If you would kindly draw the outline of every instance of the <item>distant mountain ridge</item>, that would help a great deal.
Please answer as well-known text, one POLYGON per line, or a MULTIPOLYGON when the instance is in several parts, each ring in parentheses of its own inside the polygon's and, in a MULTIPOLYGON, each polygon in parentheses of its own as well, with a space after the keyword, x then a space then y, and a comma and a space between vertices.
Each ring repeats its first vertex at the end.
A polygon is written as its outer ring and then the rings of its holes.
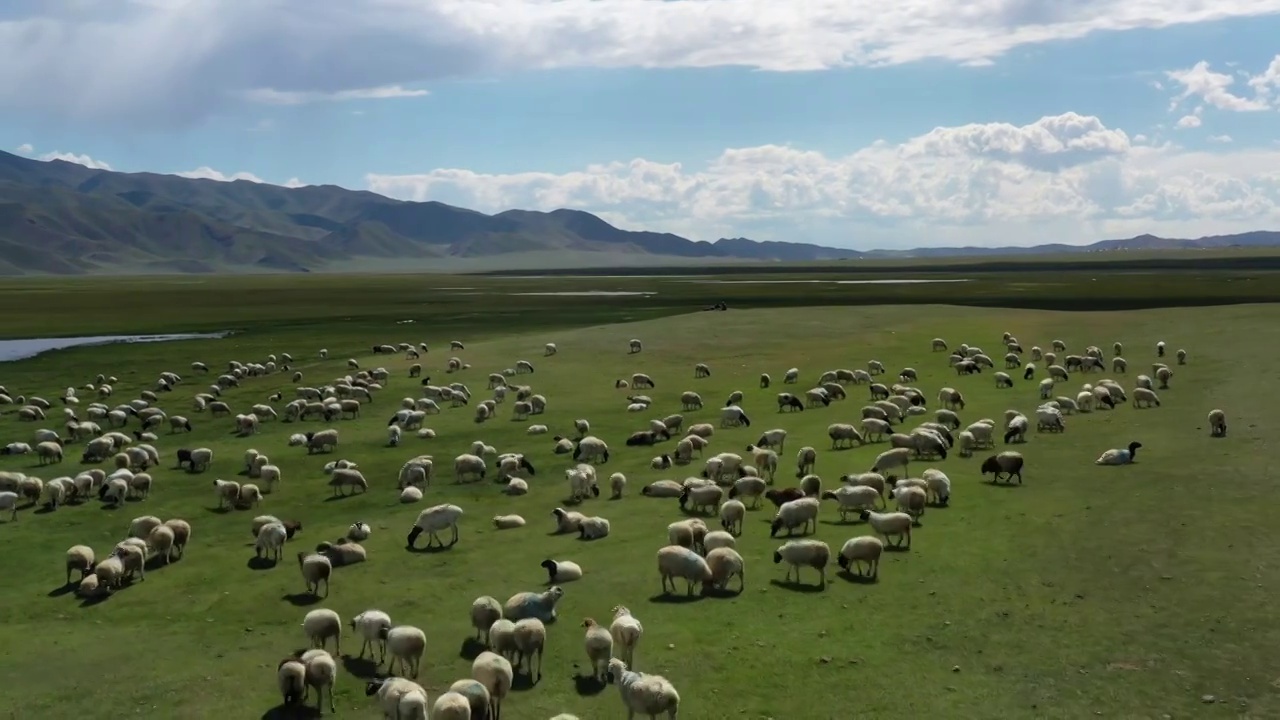
POLYGON ((905 251, 856 251, 803 243, 759 242, 744 238, 723 238, 714 242, 694 241, 673 234, 619 229, 590 213, 565 208, 548 212, 512 210, 490 215, 437 202, 409 202, 329 185, 292 188, 246 181, 225 182, 152 173, 125 173, 95 169, 63 161, 39 161, 0 151, 0 275, 117 273, 310 272, 376 266, 403 270, 445 268, 472 262, 492 269, 533 256, 550 268, 563 264, 609 266, 742 261, 796 262, 882 258, 1077 252, 1125 247, 1158 248, 1280 245, 1280 233, 1258 233, 1193 240, 1169 240, 1151 236, 1107 241, 1084 247, 1051 245, 1028 248, 927 248, 905 251))

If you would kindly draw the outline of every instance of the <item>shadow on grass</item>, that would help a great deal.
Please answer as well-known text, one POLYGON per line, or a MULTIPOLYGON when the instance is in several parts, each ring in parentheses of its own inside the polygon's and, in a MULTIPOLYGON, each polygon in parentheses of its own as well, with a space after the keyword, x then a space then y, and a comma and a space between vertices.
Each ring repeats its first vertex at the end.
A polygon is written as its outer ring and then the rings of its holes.
POLYGON ((323 717, 316 707, 301 704, 291 706, 279 705, 268 710, 261 716, 261 720, 299 720, 323 717))
POLYGON ((843 520, 818 520, 820 524, 832 526, 851 526, 865 523, 860 518, 853 517, 843 520))
POLYGON ((230 506, 223 506, 225 507, 211 508, 204 508, 207 513, 219 515, 225 515, 230 513, 235 509, 230 506))
POLYGON ((791 581, 782 581, 774 579, 769 582, 775 587, 802 594, 823 592, 825 589, 825 585, 803 583, 791 581))
POLYGON ((689 595, 685 593, 661 593, 649 598, 649 602, 657 604, 683 604, 694 603, 703 600, 705 596, 700 594, 689 595))
POLYGON ((697 518, 705 520, 712 517, 712 514, 704 511, 691 508, 685 508, 680 508, 680 513, 686 517, 697 518))
POLYGON ((575 674, 573 678, 576 693, 580 696, 587 697, 598 695, 606 689, 608 684, 590 675, 575 674))
POLYGON ((444 545, 435 545, 416 547, 406 545, 405 550, 410 553, 419 554, 435 554, 445 552, 452 550, 454 543, 444 545))
POLYGON ((156 555, 145 561, 144 566, 144 570, 151 572, 162 570, 169 565, 172 561, 166 562, 164 557, 156 555))
POLYGON ((334 502, 348 499, 364 493, 351 493, 347 494, 332 495, 324 500, 324 502, 334 502))
POLYGON ((360 678, 364 680, 370 680, 376 678, 378 674, 378 664, 371 658, 363 658, 344 655, 341 660, 344 669, 349 675, 360 678))
MULTIPOLYGON (((44 515, 49 514, 54 512, 53 508, 47 505, 43 505, 38 508, 31 511, 33 515, 44 515)), ((34 506, 34 502, 33 504, 28 506, 29 507, 34 506)))
POLYGON ((468 661, 473 661, 482 653, 488 649, 483 642, 472 637, 468 637, 463 640, 458 653, 459 657, 468 661))
POLYGON ((527 691, 533 689, 541 682, 542 676, 540 664, 537 676, 528 671, 516 671, 513 675, 511 689, 514 691, 527 691))
POLYGON ((79 605, 80 608, 87 608, 95 606, 104 602, 114 595, 110 593, 100 592, 99 593, 84 599, 79 605))
POLYGON ((869 585, 876 584, 878 580, 876 577, 860 575, 848 570, 839 570, 836 575, 847 582, 860 585, 869 585))
POLYGON ((983 483, 989 487, 998 488, 1009 488, 1016 489, 1022 487, 1021 485, 1016 482, 1012 483, 1004 481, 995 481, 993 480, 983 483))
POLYGON ((248 569, 258 571, 271 569, 277 566, 277 561, 271 558, 254 556, 248 559, 246 566, 248 569))
POLYGON ((72 582, 59 587, 47 592, 46 597, 55 598, 64 596, 73 592, 77 589, 78 584, 72 582))
POLYGON ((319 603, 324 598, 310 591, 301 593, 288 593, 281 596, 281 599, 297 607, 303 607, 319 603))
POLYGON ((106 511, 116 511, 120 509, 125 506, 123 504, 117 505, 113 505, 108 503, 104 503, 99 506, 99 510, 106 511))
POLYGON ((901 553, 905 553, 910 551, 910 547, 905 545, 897 545, 886 543, 884 546, 884 552, 901 553))
POLYGON ((742 595, 743 589, 715 588, 707 588, 704 592, 704 597, 715 599, 730 599, 742 595))

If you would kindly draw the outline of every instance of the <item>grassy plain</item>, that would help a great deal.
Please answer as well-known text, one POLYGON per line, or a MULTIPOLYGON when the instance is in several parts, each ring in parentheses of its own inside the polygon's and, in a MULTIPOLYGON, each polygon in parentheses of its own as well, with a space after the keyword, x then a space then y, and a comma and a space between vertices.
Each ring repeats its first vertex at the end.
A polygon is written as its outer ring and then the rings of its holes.
MULTIPOLYGON (((612 605, 627 604, 646 626, 638 669, 665 674, 681 690, 683 718, 982 718, 1182 717, 1207 712, 1202 696, 1213 695, 1215 716, 1280 716, 1280 636, 1272 612, 1280 558, 1264 508, 1277 502, 1270 466, 1269 398, 1279 389, 1275 304, 1163 309, 1201 296, 1207 303, 1262 283, 1208 273, 1163 280, 1061 273, 938 285, 698 284, 665 279, 307 278, 148 279, 127 285, 22 280, 0 286, 0 306, 29 309, 0 319, 0 337, 237 329, 230 339, 73 349, 0 366, 0 386, 51 399, 101 373, 118 375, 116 401, 133 398, 167 368, 188 379, 159 405, 193 418, 195 432, 158 441, 165 462, 150 499, 112 513, 91 502, 2 524, 9 544, 0 601, 9 611, 0 629, 0 675, 9 679, 0 716, 28 718, 122 715, 189 719, 268 716, 275 705, 274 664, 305 641, 298 623, 310 607, 330 607, 346 618, 373 606, 428 632, 422 681, 433 695, 470 671, 463 649, 471 600, 541 588, 545 557, 579 561, 587 577, 570 585, 550 635, 544 680, 507 700, 505 718, 534 720, 570 711, 584 718, 623 717, 617 690, 575 681, 585 615, 606 622, 612 605), (884 445, 830 452, 825 426, 857 419, 865 389, 828 408, 781 416, 757 375, 801 367, 804 389, 824 370, 880 359, 892 370, 914 366, 930 403, 944 384, 966 393, 965 421, 1036 407, 1034 382, 997 392, 989 374, 958 379, 928 344, 933 336, 995 348, 1007 329, 1029 348, 1061 337, 1073 351, 1123 341, 1133 374, 1148 371, 1158 339, 1191 353, 1156 410, 1131 408, 1069 417, 1067 434, 1031 436, 1025 487, 991 487, 978 477, 980 457, 933 462, 953 479, 953 506, 929 511, 909 553, 887 554, 875 585, 854 584, 831 573, 822 593, 782 587, 764 510, 752 514, 738 545, 748 564, 741 597, 663 603, 653 557, 679 512, 674 500, 643 499, 638 490, 653 479, 697 474, 697 465, 660 473, 647 468, 654 451, 623 448, 624 437, 653 417, 679 411, 679 392, 697 389, 708 404, 686 422, 712 421, 729 391, 744 390, 752 429, 717 430, 710 450, 739 452, 770 426, 789 429, 785 470, 802 444, 819 448, 818 472, 830 486, 842 472, 865 470, 884 445), (324 458, 285 445, 288 433, 322 424, 269 424, 251 440, 231 435, 231 422, 190 412, 190 398, 207 384, 188 370, 193 359, 215 368, 289 351, 312 386, 344 374, 347 356, 394 375, 360 420, 337 422, 343 445, 324 458), (334 539, 355 519, 373 525, 369 563, 336 570, 329 598, 307 606, 296 564, 251 571, 250 512, 216 513, 211 479, 236 477, 247 447, 259 448, 283 468, 284 482, 257 510, 305 521, 295 549, 334 539), (397 341, 430 343, 424 363, 435 380, 461 380, 482 398, 487 374, 528 358, 538 370, 521 378, 550 399, 547 415, 516 423, 505 406, 496 420, 476 426, 469 409, 448 409, 428 421, 439 437, 385 448, 385 423, 401 397, 419 394, 405 358, 372 357, 369 345, 397 341), (187 518, 195 528, 187 557, 95 606, 58 592, 65 548, 85 542, 104 554, 140 514, 187 518), (535 421, 565 434, 580 416, 616 451, 604 472, 626 472, 630 482, 623 501, 589 500, 585 510, 612 519, 613 536, 593 543, 552 536, 549 513, 565 495, 565 460, 524 429, 535 421), (507 499, 491 481, 455 486, 446 468, 475 439, 530 456, 538 471, 528 496, 507 499), (403 536, 425 504, 448 501, 466 508, 460 544, 443 554, 406 553, 403 536), (395 473, 405 459, 425 451, 444 468, 419 507, 396 503, 395 473), (339 456, 357 461, 373 485, 368 494, 331 502, 320 465, 339 456), (612 381, 641 370, 656 378, 653 414, 629 414, 612 381), (176 447, 214 447, 214 468, 196 476, 170 468, 176 447), (1146 446, 1133 467, 1097 468, 1094 457, 1135 438, 1146 446), (1058 307, 1152 307, 1136 311, 1072 312, 892 302, 1040 306, 1056 300, 1058 307), (1204 415, 1215 406, 1227 410, 1232 434, 1224 441, 1209 438, 1204 415), (569 290, 648 291, 657 295, 588 297, 504 295, 569 290), (523 514, 529 527, 498 533, 487 520, 506 511, 523 514), (719 299, 749 310, 689 312, 719 299), (451 354, 473 366, 451 377, 442 371, 451 354), (695 362, 709 363, 713 377, 694 380, 695 362), (644 353, 627 356, 630 337, 644 339, 644 353), (544 342, 557 342, 559 355, 541 358, 544 342)), ((347 661, 336 692, 339 717, 378 717, 355 676, 370 669, 347 661)), ((248 381, 226 395, 236 412, 291 386, 286 374, 248 381)), ((817 535, 834 547, 869 530, 824 508, 817 535)), ((0 458, 0 467, 49 478, 78 471, 74 457, 58 469, 37 468, 32 458, 0 458)), ((34 427, 0 416, 0 441, 29 440, 34 427)), ((342 650, 355 654, 360 642, 348 634, 342 650)))

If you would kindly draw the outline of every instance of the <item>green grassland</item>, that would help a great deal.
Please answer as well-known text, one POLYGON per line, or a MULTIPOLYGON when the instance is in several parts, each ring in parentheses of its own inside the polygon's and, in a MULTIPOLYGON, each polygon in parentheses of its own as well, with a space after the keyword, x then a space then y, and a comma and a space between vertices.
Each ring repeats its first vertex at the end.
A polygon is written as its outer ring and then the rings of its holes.
MULTIPOLYGON (((508 720, 542 719, 567 711, 586 719, 625 717, 617 691, 574 680, 584 661, 581 618, 607 621, 613 605, 626 604, 646 626, 636 665, 671 679, 682 695, 681 718, 1020 718, 1280 717, 1280 638, 1272 608, 1280 561, 1266 508, 1275 504, 1267 399, 1280 390, 1276 334, 1280 305, 1164 306, 1266 298, 1277 283, 1253 275, 1204 272, 1178 277, 1053 273, 940 285, 696 284, 661 278, 568 279, 275 277, 13 282, 0 285, 0 337, 233 329, 229 339, 77 348, 0 366, 0 386, 52 399, 101 373, 118 376, 113 403, 135 397, 167 369, 186 379, 159 406, 193 419, 194 433, 159 438, 163 462, 150 498, 111 512, 92 502, 40 514, 29 508, 0 528, 9 543, 0 600, 8 611, 0 630, 0 672, 7 680, 0 716, 22 718, 123 716, 190 719, 274 716, 276 661, 305 643, 299 622, 310 607, 331 607, 345 619, 375 606, 428 634, 421 679, 432 696, 470 672, 464 654, 471 600, 542 588, 544 558, 577 560, 587 576, 568 585, 548 642, 545 677, 534 688, 516 690, 504 706, 508 720), (993 487, 977 473, 983 455, 912 465, 942 468, 954 482, 952 506, 928 511, 908 553, 886 553, 877 584, 852 583, 830 567, 824 591, 782 586, 765 508, 751 514, 737 546, 746 560, 746 589, 740 596, 664 602, 654 556, 680 512, 676 501, 643 498, 639 489, 652 480, 697 474, 701 466, 650 471, 653 449, 624 448, 623 439, 653 418, 680 411, 679 393, 697 389, 707 408, 684 413, 687 422, 718 422, 718 407, 732 390, 743 390, 752 428, 716 430, 709 451, 741 451, 765 429, 784 426, 790 433, 777 485, 791 485, 795 451, 804 444, 819 448, 817 471, 831 487, 841 473, 866 470, 884 444, 832 452, 826 425, 857 420, 865 388, 828 407, 779 416, 773 399, 786 368, 800 367, 803 391, 825 370, 880 360, 890 368, 915 367, 931 407, 944 384, 966 393, 965 422, 1037 406, 1035 382, 997 391, 989 373, 958 379, 929 338, 996 348, 1007 330, 1029 348, 1061 337, 1073 352, 1123 341, 1130 364, 1126 387, 1153 362, 1158 339, 1191 353, 1156 410, 1124 408, 1068 417, 1066 434, 1030 434, 1025 486, 993 487), (232 421, 190 411, 191 396, 209 384, 188 369, 198 359, 213 368, 289 351, 312 387, 346 374, 345 358, 392 371, 392 380, 358 420, 334 421, 343 438, 336 453, 321 456, 285 446, 288 433, 324 427, 323 423, 268 424, 252 439, 231 435, 232 421), (371 344, 404 341, 432 346, 422 360, 434 381, 464 381, 481 400, 488 374, 527 358, 537 372, 518 378, 549 398, 547 415, 516 423, 504 405, 497 419, 477 426, 469 408, 449 409, 427 421, 439 437, 386 448, 386 422, 403 397, 420 394, 406 358, 371 355, 371 344), (195 528, 186 557, 96 605, 59 592, 65 548, 82 542, 105 554, 137 515, 186 518, 195 528), (612 536, 592 543, 552 535, 550 512, 566 494, 566 457, 553 455, 549 437, 525 434, 535 421, 569 435, 574 418, 585 418, 614 451, 602 474, 623 471, 630 480, 623 500, 589 499, 582 511, 610 518, 612 536), (329 598, 307 605, 296 562, 253 571, 249 521, 258 512, 304 520, 291 551, 336 538, 356 519, 372 524, 368 563, 336 569, 329 598), (476 440, 529 456, 538 470, 525 497, 507 498, 492 481, 456 485, 451 460, 476 440), (285 478, 256 511, 215 512, 212 478, 236 479, 247 447, 267 453, 285 478), (443 501, 465 508, 460 543, 444 553, 407 553, 403 539, 420 509, 443 501), (421 505, 397 504, 396 474, 403 461, 422 452, 437 457, 437 476, 421 505), (332 501, 321 466, 340 457, 357 461, 372 485, 367 494, 332 501), (645 371, 656 380, 652 413, 630 413, 614 379, 645 371), (216 450, 212 470, 194 475, 171 468, 175 449, 202 445, 216 450), (1095 467, 1097 454, 1134 439, 1145 446, 1132 467, 1095 467), (641 289, 651 296, 563 297, 504 293, 641 289), (1229 413, 1230 437, 1210 439, 1204 416, 1216 406, 1229 413), (488 521, 496 513, 521 513, 530 525, 499 533, 488 521), (472 368, 447 376, 443 366, 455 354, 472 368), (711 365, 712 378, 694 380, 696 362, 711 365), (644 340, 644 353, 627 355, 631 337, 644 340), (697 312, 720 299, 734 311, 697 312), (758 389, 759 373, 772 373, 775 387, 758 389), (557 356, 541 357, 545 342, 558 343, 557 356)), ((337 685, 338 717, 379 717, 358 678, 370 668, 346 660, 337 685)), ((287 373, 247 381, 224 396, 238 413, 278 390, 293 398, 287 373)), ((816 536, 833 546, 871 531, 862 523, 843 524, 825 502, 816 536)), ((61 468, 38 468, 33 458, 0 458, 0 467, 50 478, 79 471, 75 448, 61 468)), ((0 415, 0 441, 29 440, 36 426, 0 415)), ((343 654, 356 654, 360 640, 347 633, 343 654)), ((1091 378, 1073 375, 1067 394, 1091 378)))

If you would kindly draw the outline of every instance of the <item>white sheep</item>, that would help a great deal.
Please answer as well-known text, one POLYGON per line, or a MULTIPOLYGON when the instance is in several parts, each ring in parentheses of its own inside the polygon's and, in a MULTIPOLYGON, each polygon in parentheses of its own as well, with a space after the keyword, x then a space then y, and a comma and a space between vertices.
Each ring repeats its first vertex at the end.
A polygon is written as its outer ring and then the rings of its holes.
POLYGON ((440 504, 423 510, 418 516, 407 537, 407 543, 410 548, 415 547, 416 539, 425 531, 428 535, 428 548, 435 542, 441 547, 445 546, 438 534, 442 530, 451 529, 452 535, 449 546, 455 545, 459 539, 458 522, 464 512, 459 506, 451 504, 440 504))
POLYGON ((663 676, 630 671, 623 660, 615 658, 609 661, 608 680, 618 685, 621 698, 628 711, 628 719, 638 714, 650 716, 651 720, 664 711, 670 720, 676 719, 680 702, 680 697, 673 685, 663 676))
POLYGON ((414 678, 418 677, 421 659, 425 653, 426 645, 425 633, 419 628, 408 625, 402 625, 389 628, 383 628, 380 632, 380 636, 385 642, 387 650, 393 658, 388 666, 388 673, 394 673, 398 664, 401 673, 405 673, 414 678))
POLYGON ((301 573, 306 584, 307 591, 313 595, 318 595, 320 583, 323 582, 325 586, 324 598, 328 596, 329 590, 329 579, 332 573, 332 563, 325 555, 316 553, 309 554, 304 552, 298 552, 297 557, 301 573))
POLYGON ((335 642, 335 652, 340 653, 340 644, 342 625, 340 617, 335 611, 327 609, 317 609, 308 612, 304 617, 302 626, 312 648, 326 648, 328 639, 333 638, 335 642))
POLYGON ((592 679, 603 681, 607 673, 607 665, 613 654, 613 639, 609 629, 602 627, 594 619, 587 617, 582 624, 585 629, 584 647, 592 672, 592 679))
POLYGON ((776 549, 773 555, 773 563, 779 564, 785 561, 789 565, 786 581, 790 582, 792 573, 796 574, 795 582, 800 583, 800 567, 807 566, 817 570, 820 575, 819 587, 825 587, 826 579, 826 570, 830 557, 830 547, 824 542, 817 540, 805 539, 788 541, 776 549))
POLYGON ((361 612, 351 619, 350 626, 361 635, 362 639, 361 649, 358 657, 363 658, 367 648, 373 658, 376 651, 378 664, 385 662, 387 651, 385 636, 392 626, 391 619, 387 613, 376 609, 372 609, 361 612))
POLYGON ((1208 415, 1208 421, 1212 437, 1225 437, 1227 433, 1227 429, 1226 416, 1224 411, 1220 409, 1214 409, 1208 415))
POLYGON ((564 596, 564 590, 558 586, 552 586, 539 593, 527 591, 518 593, 509 598, 503 607, 503 618, 516 622, 526 619, 536 619, 545 623, 554 621, 557 616, 556 606, 564 596))
POLYGON ((525 526, 526 522, 522 516, 518 515, 499 515, 493 517, 493 523, 496 529, 502 530, 505 529, 513 529, 525 526))
POLYGON ((514 673, 511 663, 502 655, 488 651, 480 653, 473 662, 472 669, 472 677, 484 687, 489 696, 488 717, 496 720, 500 717, 501 703, 510 692, 514 679, 514 673))
POLYGON ((740 406, 731 405, 721 409, 721 427, 727 427, 750 426, 751 423, 749 418, 740 406))
POLYGON ((670 545, 660 549, 657 554, 658 568, 662 581, 662 593, 668 595, 668 582, 670 586, 670 592, 675 593, 674 577, 681 577, 688 581, 687 595, 692 596, 695 584, 704 585, 712 580, 710 569, 705 560, 691 549, 677 545, 670 545))
POLYGON ((611 528, 610 522, 605 518, 597 516, 593 516, 584 518, 579 527, 580 539, 587 540, 591 540, 600 539, 608 536, 611 528))

